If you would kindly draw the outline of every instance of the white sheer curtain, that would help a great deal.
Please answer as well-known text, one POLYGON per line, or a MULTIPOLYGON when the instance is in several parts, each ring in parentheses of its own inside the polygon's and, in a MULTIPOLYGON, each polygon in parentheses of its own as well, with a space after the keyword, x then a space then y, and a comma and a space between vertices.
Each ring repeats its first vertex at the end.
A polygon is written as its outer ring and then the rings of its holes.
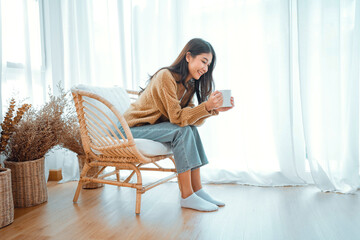
POLYGON ((33 104, 40 104, 47 98, 43 86, 45 83, 43 76, 43 67, 41 45, 41 37, 40 28, 39 9, 36 1, 10 0, 2 0, 1 3, 1 80, 1 90, 2 110, 8 107, 9 99, 13 96, 17 96, 17 100, 27 98, 33 104))
POLYGON ((218 54, 218 61, 215 73, 216 89, 231 88, 236 101, 236 108, 216 118, 210 120, 201 129, 211 162, 203 171, 204 180, 214 182, 232 182, 268 186, 304 184, 306 178, 304 153, 303 148, 304 144, 299 133, 297 153, 294 148, 294 131, 298 130, 294 125, 294 115, 299 108, 299 105, 292 105, 291 101, 294 96, 290 92, 292 88, 291 57, 291 28, 290 1, 224 1, 224 4, 207 4, 201 1, 194 5, 191 1, 184 7, 191 17, 185 21, 183 29, 188 29, 187 38, 192 35, 196 35, 201 28, 202 37, 209 40, 213 45, 218 54), (195 14, 201 6, 205 7, 203 14, 195 14))
POLYGON ((42 37, 39 6, 37 1, 9 0, 2 0, 0 4, 0 72, 0 111, 1 121, 5 112, 9 106, 10 99, 14 97, 18 104, 25 101, 34 105, 35 107, 44 102, 47 96, 46 91, 47 82, 45 78, 45 65, 43 61, 42 37))
MULTIPOLYGON (((148 76, 161 67, 170 65, 187 41, 195 37, 201 37, 213 44, 218 60, 214 74, 217 89, 231 89, 237 106, 232 110, 210 119, 199 129, 211 164, 203 168, 202 173, 204 182, 226 183, 230 182, 266 186, 301 185, 314 182, 322 191, 354 192, 359 186, 359 30, 360 0, 332 1, 275 0, 271 1, 219 0, 178 1, 142 0, 123 1, 107 0, 76 1, 72 0, 39 0, 43 15, 46 72, 45 79, 54 85, 60 81, 66 90, 79 83, 107 86, 119 85, 129 89, 136 89, 140 86, 144 86, 148 76)), ((67 167, 69 174, 67 179, 76 179, 76 161, 73 155, 59 164, 67 167)))
MULTIPOLYGON (((201 37, 211 42, 219 55, 215 75, 217 89, 231 88, 236 101, 235 109, 216 118, 209 119, 200 129, 211 164, 203 169, 203 179, 208 182, 232 182, 264 186, 297 185, 315 182, 320 189, 326 191, 353 192, 358 188, 359 182, 359 140, 358 128, 359 120, 359 33, 359 1, 275 1, 180 1, 171 3, 177 4, 175 12, 167 22, 177 21, 170 30, 156 23, 165 15, 173 13, 170 2, 152 1, 133 1, 134 8, 133 22, 149 23, 136 25, 133 40, 137 47, 141 41, 152 46, 146 51, 139 51, 140 59, 134 67, 135 71, 141 75, 140 79, 145 79, 147 73, 152 73, 159 67, 170 64, 176 54, 188 40, 194 37, 201 37), (159 43, 169 35, 179 37, 173 43, 176 49, 175 53, 167 46, 156 44, 153 39, 157 37, 159 43), (153 9, 156 5, 159 12, 162 6, 167 6, 167 11, 159 14, 153 9), (151 35, 144 39, 149 30, 146 26, 151 26, 151 35), (164 64, 156 58, 167 59, 164 64), (154 60, 149 64, 148 57, 154 60)), ((133 56, 137 57, 136 50, 133 56)))
POLYGON ((359 187, 359 91, 360 25, 360 1, 330 1, 299 1, 298 6, 299 32, 299 42, 301 97, 307 153, 313 178, 318 187, 325 191, 353 192, 359 187))
MULTIPOLYGON (((137 54, 142 56, 134 67, 141 75, 140 79, 145 79, 148 73, 152 73, 162 66, 169 65, 187 41, 194 37, 201 37, 212 43, 217 53, 218 61, 214 72, 217 89, 231 88, 236 101, 236 108, 215 118, 210 119, 199 129, 211 163, 202 170, 204 182, 231 182, 270 186, 303 184, 311 180, 306 168, 304 140, 302 134, 299 95, 293 95, 292 92, 297 79, 293 79, 292 62, 294 47, 292 41, 292 1, 178 1, 171 4, 176 4, 176 14, 171 14, 170 23, 175 19, 178 23, 165 27, 156 23, 164 16, 152 10, 158 1, 133 1, 137 14, 133 16, 133 22, 148 22, 153 33, 149 38, 142 38, 148 30, 145 24, 138 24, 145 27, 134 28, 134 42, 150 43, 151 48, 137 54), (174 43, 175 49, 162 44, 157 45, 153 39, 158 38, 162 43, 168 35, 179 37, 174 43), (148 57, 154 59, 148 64, 148 57), (164 63, 158 60, 160 54, 160 60, 166 59, 164 63), (148 65, 147 71, 142 70, 148 65)), ((169 2, 166 14, 173 13, 169 2)))

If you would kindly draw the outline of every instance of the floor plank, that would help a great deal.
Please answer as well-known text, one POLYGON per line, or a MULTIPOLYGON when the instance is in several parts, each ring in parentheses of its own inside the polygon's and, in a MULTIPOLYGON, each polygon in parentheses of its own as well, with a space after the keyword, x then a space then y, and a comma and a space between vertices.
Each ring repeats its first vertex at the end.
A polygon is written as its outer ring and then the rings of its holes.
POLYGON ((110 186, 92 190, 82 190, 77 204, 71 203, 77 182, 72 182, 61 184, 50 182, 48 186, 49 202, 33 207, 15 209, 15 220, 11 225, 0 229, 0 239, 248 239, 252 240, 263 239, 317 239, 331 240, 344 239, 359 239, 360 233, 360 198, 359 191, 350 195, 320 192, 315 186, 299 187, 282 187, 278 188, 245 186, 239 185, 205 185, 206 190, 213 195, 226 202, 226 206, 216 212, 206 213, 180 208, 178 187, 176 183, 166 183, 143 194, 141 213, 140 217, 135 215, 135 190, 110 186))

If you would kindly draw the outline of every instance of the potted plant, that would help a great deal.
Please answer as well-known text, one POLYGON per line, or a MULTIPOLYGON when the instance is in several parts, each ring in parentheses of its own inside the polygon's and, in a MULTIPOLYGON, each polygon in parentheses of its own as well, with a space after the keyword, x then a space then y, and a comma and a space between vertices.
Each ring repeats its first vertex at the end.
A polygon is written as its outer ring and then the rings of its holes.
POLYGON ((61 96, 56 97, 49 94, 50 100, 38 110, 30 107, 23 117, 13 129, 13 133, 8 140, 8 144, 4 151, 6 158, 4 162, 5 166, 11 169, 11 174, 13 198, 15 207, 28 207, 40 204, 48 200, 47 189, 45 176, 44 157, 46 153, 58 144, 58 136, 62 126, 62 117, 66 103, 65 94, 62 90, 61 96))
MULTIPOLYGON (((11 170, 7 168, 0 168, 0 228, 8 225, 12 223, 14 219, 14 207, 12 190, 11 179, 11 170)), ((7 145, 9 139, 14 131, 15 127, 19 122, 24 114, 31 106, 27 104, 23 104, 16 112, 16 114, 14 118, 15 104, 15 100, 13 97, 10 102, 10 105, 3 122, 0 125, 1 129, 0 146, 0 153, 4 151, 7 145)))

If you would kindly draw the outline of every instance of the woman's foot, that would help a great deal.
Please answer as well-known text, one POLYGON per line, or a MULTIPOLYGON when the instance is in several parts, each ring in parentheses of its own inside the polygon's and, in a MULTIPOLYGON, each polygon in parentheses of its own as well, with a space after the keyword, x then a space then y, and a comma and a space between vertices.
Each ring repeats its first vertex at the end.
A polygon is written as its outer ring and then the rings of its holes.
POLYGON ((204 211, 209 212, 218 210, 218 206, 209 202, 210 201, 205 201, 205 200, 199 197, 195 194, 193 192, 193 194, 186 198, 181 198, 180 203, 182 208, 188 208, 200 211, 204 211))
POLYGON ((220 207, 226 206, 224 205, 226 204, 218 200, 213 198, 201 188, 201 189, 194 193, 198 196, 203 199, 220 207))

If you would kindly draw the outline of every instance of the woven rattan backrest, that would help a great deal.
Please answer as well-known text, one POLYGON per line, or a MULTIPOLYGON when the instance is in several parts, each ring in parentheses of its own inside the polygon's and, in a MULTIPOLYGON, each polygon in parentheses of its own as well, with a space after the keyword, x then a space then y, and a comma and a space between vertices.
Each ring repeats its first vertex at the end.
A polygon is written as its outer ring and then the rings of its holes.
POLYGON ((138 153, 135 148, 131 148, 134 144, 133 136, 122 114, 109 102, 105 99, 93 93, 80 90, 73 89, 72 92, 79 121, 83 145, 85 152, 89 154, 94 153, 94 149, 104 155, 110 157, 122 155, 122 156, 131 157, 138 155, 138 153), (121 126, 125 134, 122 133, 119 128, 121 126), (104 109, 111 109, 105 113, 104 109), (110 116, 109 117, 109 112, 114 115, 110 116))

